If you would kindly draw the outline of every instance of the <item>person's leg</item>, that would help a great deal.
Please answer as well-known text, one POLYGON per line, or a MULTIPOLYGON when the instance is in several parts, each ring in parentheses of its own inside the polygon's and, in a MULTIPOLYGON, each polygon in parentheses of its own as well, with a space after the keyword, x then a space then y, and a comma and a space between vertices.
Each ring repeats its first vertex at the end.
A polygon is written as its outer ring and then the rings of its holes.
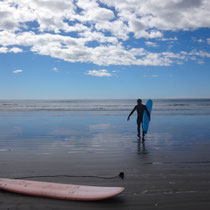
POLYGON ((137 133, 138 131, 137 135, 140 139, 140 126, 141 124, 138 120, 137 123, 137 133))
POLYGON ((142 139, 143 143, 145 140, 144 135, 145 137, 145 132, 143 130, 142 132, 142 139))

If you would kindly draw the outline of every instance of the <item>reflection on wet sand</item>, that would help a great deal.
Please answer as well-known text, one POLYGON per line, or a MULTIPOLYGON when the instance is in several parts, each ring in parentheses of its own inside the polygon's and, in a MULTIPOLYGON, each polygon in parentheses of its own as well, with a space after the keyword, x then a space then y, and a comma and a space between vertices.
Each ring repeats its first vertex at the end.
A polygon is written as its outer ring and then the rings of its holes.
POLYGON ((145 141, 140 141, 142 140, 138 139, 138 144, 137 153, 138 155, 143 154, 145 155, 149 153, 148 152, 146 148, 146 144, 145 141))

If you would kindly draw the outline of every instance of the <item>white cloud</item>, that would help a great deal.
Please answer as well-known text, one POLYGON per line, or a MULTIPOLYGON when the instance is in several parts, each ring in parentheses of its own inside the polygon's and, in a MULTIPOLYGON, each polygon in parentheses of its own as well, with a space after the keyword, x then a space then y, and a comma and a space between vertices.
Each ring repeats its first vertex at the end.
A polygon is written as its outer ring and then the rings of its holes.
POLYGON ((111 34, 119 39, 126 40, 130 37, 128 35, 130 31, 127 25, 121 20, 116 20, 111 22, 107 21, 102 23, 97 23, 95 24, 95 28, 100 31, 107 32, 111 32, 111 34))
POLYGON ((95 32, 89 31, 86 31, 79 33, 80 36, 85 39, 86 42, 96 41, 100 43, 110 43, 117 44, 118 42, 117 38, 115 37, 108 37, 103 34, 104 33, 93 31, 95 32))
POLYGON ((150 46, 153 47, 158 47, 158 45, 157 44, 153 42, 148 41, 144 43, 146 44, 146 45, 150 47, 150 46))
POLYGON ((198 39, 197 42, 202 43, 203 43, 203 39, 198 39))
POLYGON ((14 47, 10 49, 9 52, 18 53, 22 52, 24 51, 20 48, 14 47))
POLYGON ((19 70, 14 70, 13 73, 17 74, 18 73, 22 73, 22 70, 18 69, 19 70))
POLYGON ((55 66, 52 70, 56 72, 58 72, 59 71, 55 66))
POLYGON ((84 12, 84 14, 82 18, 83 21, 91 21, 95 22, 102 21, 107 21, 111 20, 115 17, 112 11, 104 8, 100 8, 98 7, 96 8, 92 8, 84 12))
MULTIPOLYGON (((170 65, 174 63, 180 63, 180 61, 184 61, 191 56, 195 56, 205 58, 209 58, 209 53, 204 51, 196 51, 196 50, 189 52, 184 51, 179 53, 168 52, 164 52, 154 53, 147 51, 142 48, 136 48, 126 49, 121 43, 119 44, 115 38, 111 39, 110 37, 106 37, 101 33, 91 32, 87 32, 83 34, 80 38, 76 38, 55 34, 44 33, 40 34, 36 34, 33 32, 26 32, 13 34, 12 32, 8 32, 2 31, 0 34, 0 45, 6 45, 0 48, 0 52, 5 53, 9 52, 12 48, 5 47, 7 46, 18 45, 30 47, 32 52, 42 55, 45 55, 64 60, 70 62, 90 62, 99 65, 107 66, 110 65, 144 65, 163 66, 170 65), (99 44, 95 47, 87 46, 88 41, 94 41, 94 39, 104 44, 99 44), (90 34, 90 37, 87 35, 90 34)), ((11 51, 19 51, 14 49, 11 51)))
POLYGON ((177 37, 174 37, 170 38, 162 38, 159 40, 164 41, 169 41, 174 42, 172 41, 177 41, 179 39, 177 37))
POLYGON ((101 77, 110 77, 113 75, 106 70, 104 69, 101 70, 89 70, 87 74, 92 76, 101 77))
POLYGON ((23 52, 23 50, 19 48, 15 47, 11 48, 4 47, 0 47, 0 53, 7 53, 11 52, 14 53, 18 53, 23 52))
POLYGON ((209 14, 210 6, 210 2, 206 0, 172 0, 156 0, 154 3, 154 0, 146 0, 148 1, 140 0, 125 1, 117 0, 113 1, 105 0, 100 1, 109 6, 113 6, 118 12, 118 16, 129 22, 130 30, 135 34, 137 34, 144 29, 150 29, 155 28, 159 30, 183 30, 196 29, 202 27, 209 27, 210 25, 209 18, 210 20, 210 12, 209 14))
POLYGON ((8 48, 6 47, 0 47, 0 53, 8 53, 8 48))
MULTIPOLYGON (((26 46, 31 51, 40 55, 45 55, 71 62, 84 62, 107 66, 110 65, 154 65, 163 66, 170 65, 174 63, 182 63, 190 59, 190 57, 196 56, 196 59, 203 58, 209 58, 209 53, 204 51, 179 52, 175 53, 169 52, 163 52, 153 53, 140 48, 125 47, 122 41, 129 41, 134 37, 137 39, 149 39, 144 43, 148 46, 156 47, 157 45, 154 40, 175 42, 178 37, 164 38, 164 31, 191 30, 197 29, 201 27, 210 27, 210 1, 204 0, 155 0, 146 0, 78 0, 44 0, 5 0, 0 2, 0 53, 18 53, 23 52, 20 46, 26 46), (73 36, 70 32, 74 32, 73 36)), ((206 40, 210 45, 210 37, 206 40)))
POLYGON ((199 59, 198 62, 198 64, 204 64, 204 61, 199 59))
MULTIPOLYGON (((58 33, 62 30, 67 31, 72 31, 75 23, 73 25, 68 23, 68 21, 77 21, 81 22, 80 26, 87 22, 91 22, 98 25, 97 27, 100 27, 98 23, 102 24, 101 28, 112 20, 117 20, 123 23, 126 35, 131 32, 134 33, 135 37, 142 37, 142 30, 146 36, 155 37, 160 36, 160 30, 183 30, 196 29, 202 27, 210 27, 209 17, 210 19, 210 2, 206 0, 163 0, 156 0, 154 4, 154 0, 130 0, 102 0, 98 1, 94 0, 80 0, 76 1, 72 0, 47 0, 43 1, 39 0, 24 0, 20 1, 14 0, 9 1, 0 1, 0 28, 3 30, 7 30, 11 31, 18 30, 30 21, 36 21, 40 31, 54 31, 58 33), (155 28, 157 30, 155 34, 147 31, 155 28), (107 8, 100 6, 98 2, 105 4, 107 8), (114 13, 111 8, 115 8, 116 16, 114 13), (80 13, 76 12, 80 9, 80 13), (126 29, 128 25, 129 30, 126 29)), ((111 27, 109 30, 112 31, 111 27)))
POLYGON ((192 56, 197 56, 203 58, 210 58, 210 53, 203 51, 202 50, 198 51, 192 50, 194 51, 192 51, 188 53, 186 53, 187 55, 192 56))

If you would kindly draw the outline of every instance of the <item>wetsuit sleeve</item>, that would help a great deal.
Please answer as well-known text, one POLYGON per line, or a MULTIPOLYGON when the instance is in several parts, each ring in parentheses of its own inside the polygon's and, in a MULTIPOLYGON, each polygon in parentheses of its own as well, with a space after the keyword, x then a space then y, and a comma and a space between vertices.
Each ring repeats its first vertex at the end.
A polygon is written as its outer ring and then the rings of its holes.
POLYGON ((136 106, 135 106, 129 115, 128 118, 131 116, 136 109, 136 106))

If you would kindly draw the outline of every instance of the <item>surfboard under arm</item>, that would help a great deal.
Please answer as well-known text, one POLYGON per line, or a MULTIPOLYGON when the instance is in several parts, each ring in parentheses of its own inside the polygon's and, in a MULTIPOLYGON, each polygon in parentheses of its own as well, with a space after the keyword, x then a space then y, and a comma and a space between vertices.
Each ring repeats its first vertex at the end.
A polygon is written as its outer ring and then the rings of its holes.
MULTIPOLYGON (((146 111, 144 111, 143 115, 142 124, 142 128, 145 134, 148 132, 149 124, 150 122, 149 117, 146 111)), ((151 116, 152 107, 153 103, 151 99, 150 99, 146 102, 146 106, 151 116)))

